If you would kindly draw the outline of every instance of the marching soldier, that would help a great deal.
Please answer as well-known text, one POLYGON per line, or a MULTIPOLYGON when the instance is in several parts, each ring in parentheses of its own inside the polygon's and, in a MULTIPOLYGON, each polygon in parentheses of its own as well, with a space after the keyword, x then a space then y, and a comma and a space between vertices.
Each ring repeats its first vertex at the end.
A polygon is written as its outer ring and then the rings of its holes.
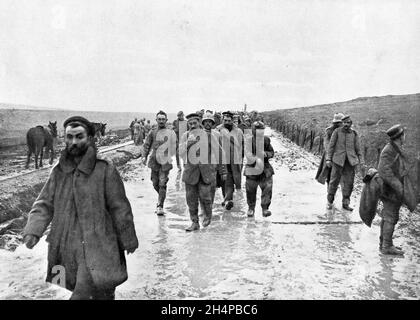
POLYGON ((151 178, 154 188, 158 194, 158 202, 156 211, 157 215, 163 215, 164 213, 163 209, 164 203, 166 197, 167 183, 169 179, 169 173, 172 168, 172 156, 174 155, 176 146, 176 137, 174 131, 166 128, 167 116, 164 111, 159 111, 156 115, 157 126, 150 131, 143 146, 143 161, 146 165, 147 158, 150 152, 151 152, 150 158, 148 163, 148 167, 151 168, 151 178))
POLYGON ((386 132, 390 139, 390 141, 383 149, 380 155, 378 170, 379 176, 383 179, 384 183, 383 192, 380 197, 383 203, 383 208, 381 213, 380 234, 379 238, 380 242, 379 246, 381 253, 389 255, 402 255, 403 251, 398 247, 394 246, 392 239, 395 227, 399 219, 399 210, 403 202, 403 179, 402 174, 404 170, 403 153, 403 147, 405 140, 405 129, 400 125, 394 125, 386 132))
POLYGON ((335 196, 341 178, 343 178, 342 185, 342 205, 343 209, 350 211, 354 210, 349 206, 350 202, 350 197, 353 189, 356 165, 360 165, 363 172, 364 168, 364 163, 359 141, 359 137, 356 131, 351 129, 352 121, 348 115, 342 118, 343 126, 334 130, 327 151, 326 164, 331 170, 331 175, 328 190, 327 201, 328 199, 327 209, 332 209, 335 196))
MULTIPOLYGON (((342 126, 342 118, 345 116, 341 113, 335 113, 331 125, 325 129, 323 143, 324 151, 322 155, 320 164, 315 178, 319 183, 324 184, 327 182, 327 191, 329 183, 331 172, 331 168, 326 166, 326 154, 331 137, 334 130, 342 126)), ((328 209, 330 207, 327 205, 328 209)))
POLYGON ((244 174, 246 177, 246 194, 248 206, 248 217, 253 217, 255 213, 256 197, 258 185, 261 189, 261 204, 263 217, 267 217, 271 215, 269 208, 271 203, 273 182, 273 178, 274 170, 268 160, 274 157, 274 150, 271 144, 270 138, 264 135, 264 124, 260 121, 252 123, 252 136, 246 136, 245 139, 250 139, 252 140, 245 143, 247 163, 245 167, 244 174), (259 138, 263 145, 263 153, 256 149, 260 146, 256 145, 259 138), (248 150, 251 146, 252 150, 248 150))
POLYGON ((227 111, 223 113, 223 123, 217 127, 220 132, 224 155, 223 164, 226 164, 227 168, 227 174, 226 181, 222 183, 222 193, 225 200, 221 203, 227 210, 231 210, 234 205, 233 198, 234 189, 240 190, 241 188, 243 153, 243 133, 238 127, 233 124, 233 114, 229 111, 227 111))
POLYGON ((217 168, 216 176, 216 180, 212 185, 211 191, 212 199, 212 205, 214 202, 215 195, 217 184, 217 179, 219 179, 223 184, 226 180, 227 173, 226 170, 226 165, 222 164, 223 154, 223 150, 221 147, 220 133, 216 130, 212 130, 215 125, 215 121, 214 116, 210 113, 206 113, 203 117, 202 121, 202 125, 210 140, 210 134, 213 136, 212 139, 219 141, 219 157, 216 168, 217 168))
MULTIPOLYGON (((211 223, 213 198, 212 195, 212 189, 215 185, 216 181, 216 172, 218 165, 220 146, 218 136, 208 131, 207 132, 199 127, 200 115, 196 113, 192 113, 187 116, 189 131, 185 132, 181 138, 180 149, 180 154, 184 161, 185 165, 182 179, 185 183, 186 191, 186 198, 192 224, 185 231, 194 231, 199 229, 198 206, 200 202, 205 215, 203 222, 203 227, 207 226, 211 223)), ((208 116, 204 123, 207 127, 209 118, 208 116)))
POLYGON ((184 118, 184 114, 182 110, 177 113, 177 117, 178 118, 173 121, 173 129, 176 134, 177 139, 176 152, 176 159, 178 170, 179 171, 181 171, 181 168, 179 154, 179 147, 180 135, 182 136, 183 133, 187 130, 186 121, 184 118))

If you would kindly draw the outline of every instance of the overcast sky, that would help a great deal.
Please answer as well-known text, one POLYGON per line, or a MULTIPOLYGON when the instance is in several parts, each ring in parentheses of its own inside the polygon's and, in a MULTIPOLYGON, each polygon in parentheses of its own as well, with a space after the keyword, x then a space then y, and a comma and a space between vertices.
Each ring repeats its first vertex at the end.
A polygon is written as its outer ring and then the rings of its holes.
POLYGON ((173 113, 181 109, 187 112, 207 107, 239 109, 246 103, 251 108, 262 110, 296 107, 347 100, 362 96, 420 93, 420 1, 353 1, 207 0, 176 1, 106 0, 18 0, 1 0, 0 5, 0 102, 83 110, 134 111, 154 111, 160 108, 173 113))

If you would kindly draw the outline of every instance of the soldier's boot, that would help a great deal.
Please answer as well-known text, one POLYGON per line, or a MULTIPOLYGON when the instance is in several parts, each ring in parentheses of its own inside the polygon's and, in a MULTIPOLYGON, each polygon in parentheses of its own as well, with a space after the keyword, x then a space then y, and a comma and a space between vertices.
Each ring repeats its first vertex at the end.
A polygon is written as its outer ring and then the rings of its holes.
POLYGON ((266 217, 271 216, 271 211, 267 209, 263 209, 262 215, 264 216, 262 217, 266 217))
POLYGON ((403 251, 397 248, 393 245, 393 243, 392 239, 395 226, 394 224, 389 222, 385 221, 383 225, 383 242, 382 246, 381 253, 387 255, 403 255, 404 253, 403 251))
POLYGON ((204 227, 208 227, 206 226, 210 225, 212 217, 212 206, 207 204, 208 205, 204 205, 204 217, 202 225, 204 227))
POLYGON ((343 199, 342 208, 349 211, 353 211, 353 208, 349 206, 350 200, 351 199, 345 198, 343 199))
POLYGON ((164 215, 164 212, 162 207, 160 206, 158 206, 156 210, 157 215, 160 216, 164 215))
POLYGON ((333 209, 334 195, 330 194, 328 194, 327 197, 327 209, 329 210, 333 209))
POLYGON ((195 231, 200 229, 200 226, 198 222, 193 222, 190 227, 186 228, 187 233, 188 232, 195 231))
POLYGON ((231 210, 233 208, 234 204, 232 200, 228 200, 230 201, 227 201, 225 206, 226 210, 231 210))
POLYGON ((211 215, 210 217, 206 216, 203 220, 202 225, 204 227, 208 227, 206 226, 210 225, 211 221, 211 215))
POLYGON ((253 208, 249 208, 247 212, 247 216, 250 217, 254 217, 255 211, 255 209, 253 208))

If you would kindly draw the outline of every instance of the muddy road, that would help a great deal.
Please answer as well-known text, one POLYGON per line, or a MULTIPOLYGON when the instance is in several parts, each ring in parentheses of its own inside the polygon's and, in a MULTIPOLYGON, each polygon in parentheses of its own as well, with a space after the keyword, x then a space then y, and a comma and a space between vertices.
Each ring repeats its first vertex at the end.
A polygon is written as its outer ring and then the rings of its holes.
MULTIPOLYGON (((120 168, 133 210, 140 246, 134 254, 127 256, 129 280, 117 288, 116 299, 420 299, 420 218, 418 214, 408 214, 405 210, 395 232, 395 243, 405 251, 405 257, 382 256, 378 251, 379 221, 376 217, 371 229, 360 223, 357 209, 359 184, 351 201, 355 209, 352 213, 340 211, 341 196, 339 190, 336 202, 338 209, 330 211, 325 210, 326 186, 319 185, 314 179, 318 158, 294 145, 280 135, 267 129, 267 133, 271 138, 277 156, 271 161, 275 171, 272 210, 272 217, 263 218, 258 202, 255 218, 246 218, 247 208, 244 189, 234 195, 235 207, 229 212, 221 207, 221 189, 217 190, 211 226, 192 233, 186 233, 185 229, 190 223, 185 198, 185 191, 180 175, 175 169, 171 171, 164 217, 157 217, 154 211, 157 196, 151 184, 149 170, 140 163, 140 159, 132 160, 120 168)), ((0 249, 0 299, 67 299, 71 293, 61 288, 44 282, 46 274, 47 245, 44 237, 32 251, 20 246, 13 252, 0 249)))

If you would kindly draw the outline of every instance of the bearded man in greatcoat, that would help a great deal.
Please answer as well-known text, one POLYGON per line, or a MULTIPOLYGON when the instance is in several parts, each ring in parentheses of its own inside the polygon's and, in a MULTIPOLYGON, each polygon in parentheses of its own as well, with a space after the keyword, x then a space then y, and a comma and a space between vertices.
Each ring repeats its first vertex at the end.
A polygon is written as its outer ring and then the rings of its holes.
POLYGON ((131 207, 125 193, 123 182, 116 168, 109 161, 98 158, 93 141, 94 131, 92 124, 86 118, 75 116, 64 121, 66 147, 61 156, 57 165, 53 168, 49 177, 40 194, 32 206, 24 232, 24 241, 27 247, 31 249, 36 245, 51 222, 51 228, 46 240, 49 244, 48 253, 48 267, 47 282, 54 282, 56 270, 63 269, 65 287, 73 292, 70 299, 115 299, 115 287, 126 281, 128 277, 124 252, 133 253, 138 246, 131 207))

